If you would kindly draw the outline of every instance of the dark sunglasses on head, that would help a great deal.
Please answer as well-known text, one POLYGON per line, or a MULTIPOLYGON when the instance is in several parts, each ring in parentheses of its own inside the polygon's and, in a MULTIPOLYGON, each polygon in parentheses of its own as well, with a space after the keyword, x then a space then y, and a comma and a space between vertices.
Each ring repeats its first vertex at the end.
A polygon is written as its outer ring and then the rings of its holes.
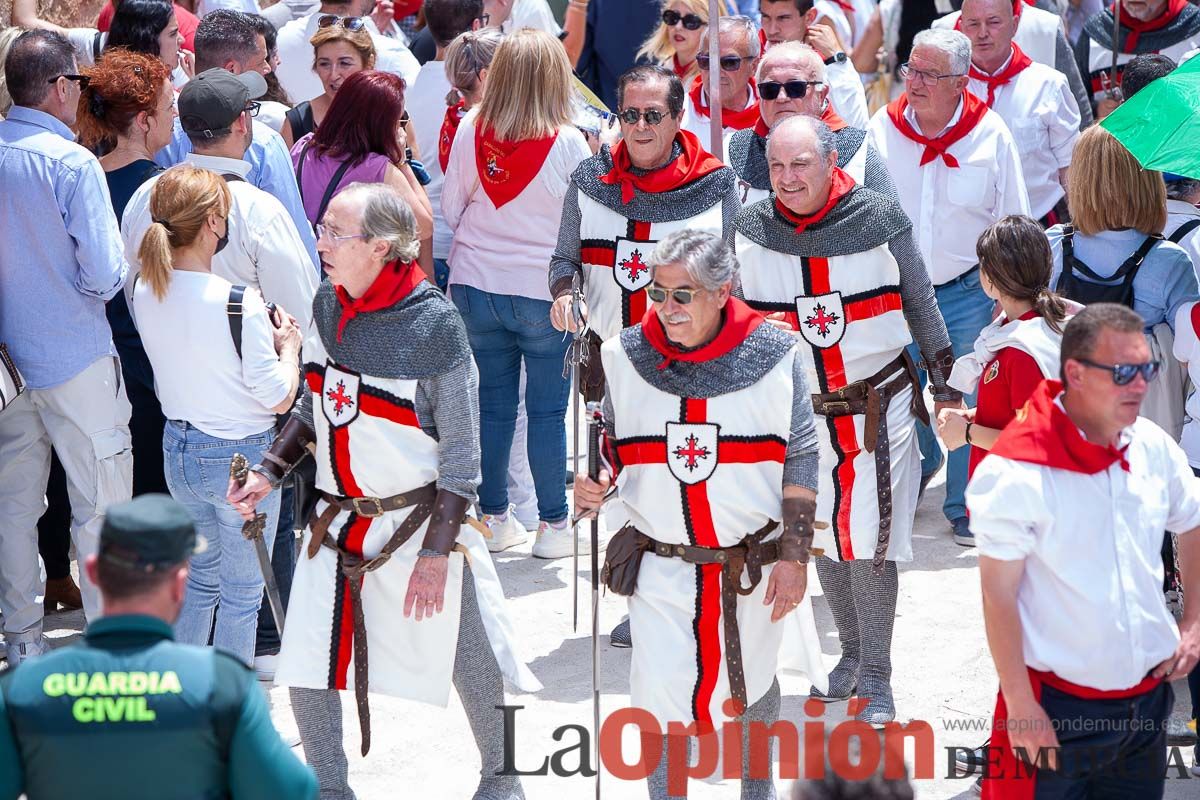
POLYGON ((77 82, 81 91, 86 89, 90 83, 90 78, 87 76, 75 74, 62 74, 48 80, 49 85, 56 83, 59 78, 64 78, 70 81, 77 82))
POLYGON ((680 15, 677 11, 667 10, 662 13, 662 21, 665 26, 669 27, 673 27, 682 22, 684 28, 692 31, 697 30, 706 24, 702 18, 695 14, 680 15))
MULTIPOLYGON (((736 55, 726 55, 719 58, 719 64, 721 69, 725 71, 733 72, 738 70, 744 62, 752 61, 752 57, 744 57, 736 55)), ((696 57, 697 64, 701 70, 708 70, 710 63, 710 57, 706 54, 701 54, 696 57)))
POLYGON ((645 289, 650 300, 655 303, 662 303, 666 302, 668 295, 672 296, 676 302, 682 305, 689 305, 697 295, 703 291, 699 289, 676 289, 670 290, 651 285, 645 289))
POLYGON ((643 111, 636 108, 629 107, 622 110, 617 115, 621 121, 629 125, 636 125, 640 119, 644 119, 647 125, 653 126, 657 125, 668 115, 656 109, 647 109, 643 111))
POLYGON ((1148 383, 1154 381, 1158 374, 1161 366, 1161 362, 1153 361, 1137 364, 1120 364, 1110 365, 1098 363, 1087 359, 1075 359, 1086 366, 1097 369, 1105 370, 1110 372, 1114 384, 1121 386, 1127 385, 1140 373, 1143 379, 1148 383))
POLYGON ((783 83, 770 81, 758 83, 758 90, 762 99, 773 101, 779 97, 781 90, 785 93, 787 98, 794 99, 800 99, 806 96, 809 86, 816 87, 822 85, 821 81, 790 80, 783 83))
POLYGON ((329 14, 320 16, 317 23, 318 28, 328 28, 339 24, 343 27, 352 32, 362 30, 366 23, 365 18, 356 16, 340 17, 336 15, 329 14))

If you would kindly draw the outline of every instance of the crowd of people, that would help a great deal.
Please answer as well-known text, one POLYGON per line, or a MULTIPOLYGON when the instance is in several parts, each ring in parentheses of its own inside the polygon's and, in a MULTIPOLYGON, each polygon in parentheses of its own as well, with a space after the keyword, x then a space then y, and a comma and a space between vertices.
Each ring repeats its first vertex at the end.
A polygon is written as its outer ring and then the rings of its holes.
MULTIPOLYGON (((233 656, 208 662, 242 704, 247 691, 232 662, 286 687, 321 798, 351 798, 339 690, 354 689, 364 756, 370 746, 370 691, 444 705, 452 685, 465 706, 481 760, 477 800, 523 798, 519 777, 504 773, 504 690, 542 688, 521 657, 491 554, 531 542, 532 557, 559 560, 590 549, 572 516, 602 519, 606 586, 630 601, 609 643, 632 649, 631 702, 661 719, 712 729, 733 718, 774 724, 782 712, 777 670, 799 668, 822 703, 860 698, 855 718, 880 730, 900 719, 891 654, 902 563, 913 561, 915 510, 933 476, 945 471, 944 536, 978 552, 986 631, 999 685, 992 740, 976 753, 984 797, 1161 797, 1172 690, 1166 681, 1187 675, 1193 720, 1200 706, 1200 486, 1200 176, 1148 171, 1100 121, 1200 49, 1200 8, 1182 0, 1080 0, 719 0, 569 0, 559 20, 545 0, 179 0, 111 0, 92 28, 63 28, 39 17, 36 0, 17 0, 0 38, 0 604, 8 670, 0 686, 0 765, 20 765, 0 796, 59 797, 65 780, 49 745, 20 749, 22 737, 70 727, 72 711, 29 690, 53 668, 42 619, 59 608, 83 608, 93 656, 122 636, 146 649, 166 638, 233 656), (576 475, 568 460, 568 410, 595 401, 606 423, 599 473, 576 475), (841 657, 825 669, 808 590, 810 561, 832 614, 841 657), (1031 790, 1013 758, 1041 747, 1054 752, 1031 790), (172 531, 156 551, 145 526, 172 531)), ((646 782, 654 799, 683 796, 668 767, 680 749, 668 736, 641 742, 659 765, 646 782)), ((741 797, 774 798, 774 784, 745 761, 741 797)), ((262 780, 297 787, 304 777, 283 770, 262 780)))

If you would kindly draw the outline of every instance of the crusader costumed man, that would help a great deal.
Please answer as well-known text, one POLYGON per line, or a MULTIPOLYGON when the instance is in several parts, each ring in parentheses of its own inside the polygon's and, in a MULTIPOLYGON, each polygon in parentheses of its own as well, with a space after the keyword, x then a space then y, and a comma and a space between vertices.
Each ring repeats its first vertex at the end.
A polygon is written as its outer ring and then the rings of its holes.
POLYGON ((576 169, 565 199, 558 244, 550 264, 549 277, 553 324, 562 331, 574 329, 570 306, 573 279, 580 274, 586 303, 585 316, 599 344, 642 319, 648 307, 644 289, 651 281, 648 258, 656 243, 672 232, 691 228, 723 233, 731 242, 732 219, 740 209, 733 172, 705 149, 695 134, 680 130, 684 99, 683 85, 673 71, 660 66, 637 66, 621 76, 617 90, 622 139, 611 149, 606 145, 576 169))
POLYGON ((745 301, 778 327, 795 333, 801 359, 809 372, 820 450, 817 516, 831 525, 817 535, 817 571, 839 631, 843 655, 830 675, 828 692, 814 691, 813 696, 829 701, 845 699, 854 693, 868 700, 857 719, 877 725, 894 720, 890 651, 898 588, 897 562, 912 559, 911 539, 920 475, 915 419, 928 420, 914 365, 905 348, 915 339, 931 369, 935 408, 959 406, 961 395, 945 385, 951 359, 949 341, 926 270, 911 236, 911 224, 897 202, 859 184, 837 165, 836 138, 821 121, 798 115, 775 127, 767 153, 775 195, 744 209, 736 219, 736 248, 743 265, 741 277, 745 301))
POLYGON ((245 515, 302 458, 308 443, 316 444, 318 502, 304 536, 275 682, 288 686, 307 761, 317 770, 322 798, 352 798, 342 744, 340 689, 347 689, 352 671, 365 755, 370 742, 368 690, 445 706, 451 678, 465 708, 482 758, 481 781, 474 800, 507 800, 523 797, 517 777, 497 776, 503 765, 503 678, 528 691, 541 686, 515 654, 501 586, 481 534, 462 523, 479 479, 477 377, 463 323, 446 297, 425 281, 414 261, 418 247, 414 216, 395 190, 382 184, 355 184, 333 198, 321 227, 318 249, 330 281, 323 282, 314 301, 314 321, 302 352, 307 386, 289 422, 241 491, 231 487, 230 501, 245 515))
MULTIPOLYGON (((631 704, 653 714, 664 731, 670 723, 693 725, 692 733, 706 734, 732 718, 771 724, 778 718, 780 695, 776 672, 785 615, 807 615, 811 627, 811 605, 804 604, 815 501, 817 454, 809 391, 794 341, 730 294, 737 278, 737 263, 728 245, 712 233, 684 230, 661 241, 650 256, 652 307, 639 323, 605 342, 601 350, 607 381, 605 414, 618 494, 629 520, 610 542, 604 576, 609 589, 628 596, 635 647, 631 667, 631 704)), ((641 745, 648 761, 659 765, 649 780, 652 799, 687 796, 683 774, 687 737, 645 735, 641 745)), ((769 767, 749 770, 749 750, 743 741, 742 799, 775 797, 769 767)), ((599 482, 577 477, 576 502, 583 511, 597 508, 611 483, 609 471, 601 471, 599 482)), ((810 657, 819 671, 819 643, 812 628, 810 657)))

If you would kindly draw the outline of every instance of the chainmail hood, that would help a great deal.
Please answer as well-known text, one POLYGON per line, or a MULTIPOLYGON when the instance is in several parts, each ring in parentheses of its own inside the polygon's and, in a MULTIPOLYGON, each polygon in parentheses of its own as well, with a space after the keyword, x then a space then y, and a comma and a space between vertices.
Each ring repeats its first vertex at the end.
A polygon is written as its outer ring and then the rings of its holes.
POLYGON ((801 257, 832 257, 864 252, 884 244, 911 229, 911 222, 896 202, 869 188, 859 185, 838 202, 823 220, 810 226, 800 233, 795 233, 795 226, 783 219, 775 207, 773 196, 746 207, 735 217, 734 226, 736 231, 751 240, 771 250, 801 257))
MULTIPOLYGON (((760 136, 752 129, 744 129, 735 132, 731 137, 728 148, 728 162, 739 178, 755 189, 770 191, 769 171, 765 153, 767 138, 760 136)), ((866 140, 866 131, 862 129, 847 127, 833 133, 837 142, 838 166, 844 169, 866 140)))

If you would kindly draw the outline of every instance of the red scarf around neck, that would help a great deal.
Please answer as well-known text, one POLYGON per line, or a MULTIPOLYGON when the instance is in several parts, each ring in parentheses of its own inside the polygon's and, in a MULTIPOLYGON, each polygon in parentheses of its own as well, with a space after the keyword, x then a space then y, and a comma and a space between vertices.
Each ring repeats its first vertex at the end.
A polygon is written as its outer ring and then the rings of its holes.
POLYGON ((946 151, 952 146, 970 133, 988 111, 987 105, 973 94, 964 89, 962 96, 962 108, 959 120, 947 131, 937 138, 929 138, 918 132, 909 122, 904 113, 908 106, 907 92, 886 106, 888 116, 897 129, 908 139, 925 146, 919 165, 924 166, 940 156, 948 167, 956 169, 959 165, 957 159, 946 151))
POLYGON ((990 452, 1011 460, 1037 464, 1084 474, 1097 474, 1118 462, 1125 471, 1130 471, 1124 448, 1119 450, 1112 445, 1102 446, 1088 441, 1065 411, 1054 402, 1064 390, 1060 381, 1043 380, 1013 421, 1003 431, 990 452))
POLYGON ((544 138, 510 142, 497 140, 490 126, 485 130, 477 126, 475 131, 476 161, 479 178, 484 191, 498 209, 519 196, 540 171, 557 137, 558 131, 544 138))
POLYGON ((465 114, 465 100, 461 100, 448 107, 440 129, 438 144, 438 155, 439 163, 444 174, 449 160, 454 138, 461 120, 465 114))
POLYGON ((972 64, 969 68, 969 77, 987 84, 988 91, 986 105, 991 108, 994 102, 996 88, 1007 84, 1022 71, 1033 63, 1031 58, 1022 51, 1014 41, 1011 45, 1011 57, 1007 66, 999 73, 995 75, 987 75, 980 71, 972 64))
POLYGON ((731 296, 724 307, 722 325, 716 336, 707 344, 692 350, 684 350, 668 339, 653 305, 648 308, 641 321, 642 332, 649 344, 665 358, 657 367, 665 370, 673 361, 692 362, 704 362, 716 359, 728 353, 744 341, 765 319, 742 301, 731 296))
MULTIPOLYGON (((759 102, 755 83, 752 78, 748 86, 755 100, 746 108, 737 112, 722 108, 721 113, 722 127, 738 130, 752 128, 760 118, 759 102)), ((700 116, 706 119, 710 118, 710 110, 704 95, 702 79, 698 74, 694 79, 689 91, 689 95, 694 107, 700 116)))
POLYGON ((851 192, 856 185, 854 179, 850 175, 840 168, 835 166, 832 171, 830 192, 826 203, 817 211, 809 215, 799 215, 789 209, 776 197, 774 202, 776 209, 785 220, 795 225, 795 233, 802 233, 806 228, 819 222, 829 213, 840 200, 851 192))
POLYGON ((644 193, 659 193, 673 190, 692 182, 725 166, 720 160, 703 149, 698 138, 690 131, 680 130, 675 137, 682 147, 682 153, 666 165, 642 175, 632 173, 632 164, 624 140, 619 141, 610 151, 613 163, 612 169, 600 177, 601 182, 611 185, 620 184, 622 203, 626 204, 634 200, 634 187, 644 193))
POLYGON ((681 80, 685 80, 693 62, 690 62, 686 65, 681 64, 676 53, 672 58, 672 67, 674 72, 681 80))
POLYGON ((424 272, 413 262, 392 261, 385 264, 379 275, 363 295, 358 298, 352 298, 343 286, 335 286, 335 293, 342 308, 337 330, 337 341, 341 342, 344 329, 349 321, 361 313, 377 311, 391 307, 409 295, 424 279, 424 272))
MULTIPOLYGON (((837 113, 834 109, 831 103, 827 100, 824 108, 819 119, 823 122, 834 132, 839 131, 849 126, 837 113)), ((762 138, 766 138, 769 134, 770 130, 762 118, 761 113, 754 127, 754 133, 762 138)))
MULTIPOLYGON (((1125 28, 1129 31, 1121 52, 1128 53, 1133 53, 1141 33, 1159 30, 1170 24, 1188 4, 1187 0, 1168 0, 1167 6, 1159 16, 1147 21, 1139 20, 1128 14, 1123 3, 1120 7, 1120 26, 1125 28)), ((1113 13, 1113 7, 1109 6, 1109 12, 1113 13)))

